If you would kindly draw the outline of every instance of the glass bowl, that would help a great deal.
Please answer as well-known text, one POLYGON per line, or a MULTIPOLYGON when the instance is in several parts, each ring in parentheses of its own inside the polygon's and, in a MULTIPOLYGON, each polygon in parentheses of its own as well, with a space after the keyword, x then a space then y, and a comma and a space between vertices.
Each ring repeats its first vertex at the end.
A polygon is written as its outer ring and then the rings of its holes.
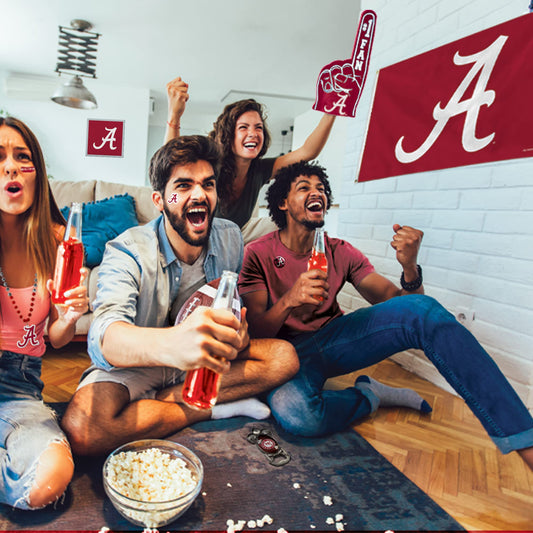
POLYGON ((203 465, 197 456, 185 446, 166 440, 147 439, 131 442, 116 449, 107 458, 103 467, 103 483, 106 492, 116 510, 129 521, 145 528, 156 528, 166 525, 175 520, 188 509, 200 492, 203 480, 203 465), (174 460, 182 461, 174 464, 174 460))

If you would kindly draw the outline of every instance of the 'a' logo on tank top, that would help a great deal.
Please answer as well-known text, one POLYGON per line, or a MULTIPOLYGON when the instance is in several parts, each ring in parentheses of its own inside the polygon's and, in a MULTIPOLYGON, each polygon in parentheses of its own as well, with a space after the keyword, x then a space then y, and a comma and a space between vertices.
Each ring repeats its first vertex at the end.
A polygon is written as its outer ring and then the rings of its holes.
POLYGON ((282 268, 285 266, 286 262, 285 258, 282 257, 282 256, 278 256, 274 258, 273 262, 275 267, 278 268, 282 268))
POLYGON ((33 346, 38 346, 39 344, 35 330, 35 325, 30 325, 28 326, 24 326, 25 333, 21 341, 17 341, 17 346, 22 349, 30 344, 33 346))

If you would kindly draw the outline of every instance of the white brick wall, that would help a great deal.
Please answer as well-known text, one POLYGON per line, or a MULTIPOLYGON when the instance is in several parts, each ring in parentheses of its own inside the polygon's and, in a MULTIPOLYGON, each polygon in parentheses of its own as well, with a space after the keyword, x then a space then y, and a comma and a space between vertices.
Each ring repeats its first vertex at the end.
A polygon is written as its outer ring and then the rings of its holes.
MULTIPOLYGON (((337 233, 367 254, 380 272, 397 282, 401 271, 390 245, 393 222, 419 227, 425 234, 419 259, 424 268, 426 292, 440 301, 453 313, 459 306, 476 312, 470 329, 497 362, 528 407, 533 410, 533 185, 533 158, 449 169, 354 184, 370 108, 370 103, 377 70, 399 61, 527 13, 528 0, 413 0, 408 2, 397 0, 362 0, 362 9, 373 9, 377 14, 376 34, 367 84, 358 107, 357 118, 349 121, 346 134, 346 149, 342 176, 338 176, 340 204, 337 233)), ((448 388, 420 351, 394 356, 398 361, 414 372, 448 388)), ((351 287, 345 289, 339 298, 344 309, 351 310, 365 304, 351 287)))

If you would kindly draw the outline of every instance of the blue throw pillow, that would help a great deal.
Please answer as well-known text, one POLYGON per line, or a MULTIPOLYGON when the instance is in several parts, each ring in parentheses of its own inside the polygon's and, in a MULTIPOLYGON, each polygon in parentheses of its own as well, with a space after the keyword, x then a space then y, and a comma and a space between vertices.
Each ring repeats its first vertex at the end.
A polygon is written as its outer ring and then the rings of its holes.
MULTIPOLYGON (((106 243, 131 227, 138 225, 138 220, 136 215, 134 198, 128 194, 124 194, 94 202, 83 204, 82 219, 82 240, 85 251, 85 265, 91 269, 101 263, 106 243)), ((71 206, 66 206, 61 209, 62 214, 67 220, 71 206)))

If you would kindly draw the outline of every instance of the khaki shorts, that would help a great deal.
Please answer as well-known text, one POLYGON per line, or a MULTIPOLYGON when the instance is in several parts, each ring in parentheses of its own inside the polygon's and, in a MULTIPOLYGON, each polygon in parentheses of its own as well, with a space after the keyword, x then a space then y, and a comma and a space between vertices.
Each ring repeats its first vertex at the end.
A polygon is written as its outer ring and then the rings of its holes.
POLYGON ((109 382, 121 384, 128 389, 130 397, 130 401, 134 401, 142 399, 151 399, 155 398, 157 392, 168 387, 182 383, 185 377, 185 371, 174 368, 166 367, 113 368, 110 370, 103 370, 91 365, 83 374, 78 385, 77 390, 87 385, 102 382, 109 382))

